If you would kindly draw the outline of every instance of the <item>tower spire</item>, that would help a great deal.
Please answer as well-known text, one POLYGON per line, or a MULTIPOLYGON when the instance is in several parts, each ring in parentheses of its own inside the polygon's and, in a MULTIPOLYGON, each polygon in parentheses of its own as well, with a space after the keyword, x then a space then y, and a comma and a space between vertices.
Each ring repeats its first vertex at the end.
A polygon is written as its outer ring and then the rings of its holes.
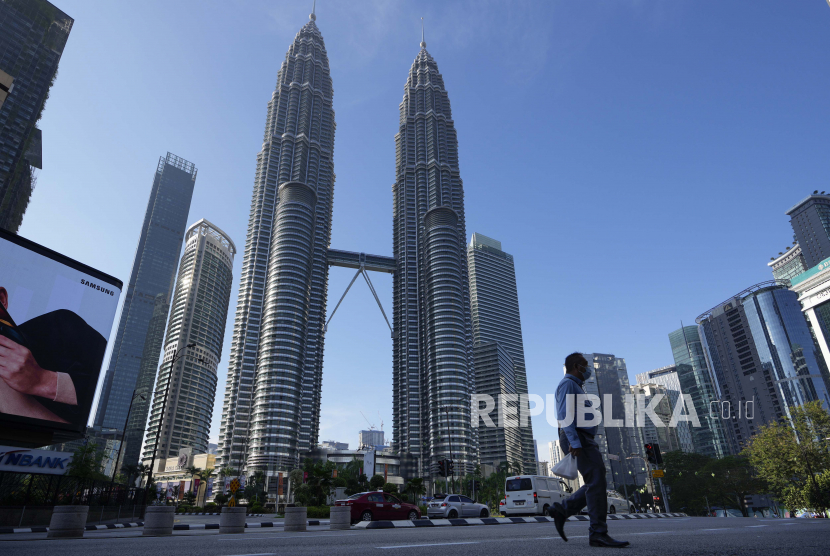
POLYGON ((424 19, 425 18, 421 17, 422 25, 422 39, 420 45, 420 46, 422 49, 426 48, 426 44, 424 38, 424 19))
POLYGON ((313 0, 313 3, 312 12, 309 16, 309 19, 313 21, 317 20, 316 19, 316 0, 313 0))

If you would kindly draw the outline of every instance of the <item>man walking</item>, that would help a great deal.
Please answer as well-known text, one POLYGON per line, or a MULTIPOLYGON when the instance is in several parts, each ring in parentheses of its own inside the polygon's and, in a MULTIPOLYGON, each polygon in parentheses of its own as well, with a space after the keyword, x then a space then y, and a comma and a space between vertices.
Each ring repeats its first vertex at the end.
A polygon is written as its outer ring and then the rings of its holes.
MULTIPOLYGON (((577 423, 576 414, 577 394, 585 394, 582 386, 591 376, 593 370, 583 355, 579 353, 571 353, 565 360, 565 376, 558 386, 555 395, 557 410, 557 418, 560 424, 559 439, 561 448, 566 455, 569 453, 576 458, 578 471, 582 476, 585 484, 562 503, 555 503, 549 510, 549 515, 553 518, 557 530, 564 541, 568 540, 564 532, 564 526, 569 516, 576 514, 586 506, 590 517, 589 536, 589 546, 608 547, 624 547, 630 544, 626 541, 618 541, 610 537, 607 532, 607 513, 606 470, 598 445, 594 439, 597 431, 597 425, 584 427, 585 423, 577 423), (567 409, 569 397, 574 412, 571 421, 566 424, 567 409)), ((584 400, 585 407, 591 406, 584 400)))

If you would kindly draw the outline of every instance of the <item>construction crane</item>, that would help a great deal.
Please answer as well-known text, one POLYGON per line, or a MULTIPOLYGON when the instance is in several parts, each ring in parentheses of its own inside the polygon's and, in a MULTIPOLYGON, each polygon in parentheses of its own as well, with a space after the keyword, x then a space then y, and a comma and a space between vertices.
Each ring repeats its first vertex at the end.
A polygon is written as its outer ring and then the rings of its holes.
POLYGON ((369 421, 367 417, 366 419, 365 413, 364 415, 362 411, 360 411, 361 414, 369 425, 369 430, 376 430, 376 426, 370 422, 369 421))

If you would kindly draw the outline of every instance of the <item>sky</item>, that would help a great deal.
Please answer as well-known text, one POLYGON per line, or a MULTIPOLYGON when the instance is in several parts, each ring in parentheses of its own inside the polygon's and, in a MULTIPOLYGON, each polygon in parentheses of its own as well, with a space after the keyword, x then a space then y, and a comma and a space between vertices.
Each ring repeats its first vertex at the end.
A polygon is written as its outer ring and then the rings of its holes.
MULTIPOLYGON (((830 119, 830 8, 826 1, 579 0, 535 2, 482 0, 362 1, 319 0, 316 12, 331 63, 336 121, 332 248, 392 255, 392 195, 398 111, 408 70, 419 50, 422 16, 427 46, 445 79, 458 135, 461 176, 464 182, 468 239, 474 231, 498 239, 515 260, 530 393, 546 397, 561 379, 564 356, 573 351, 608 353, 625 358, 630 375, 673 363, 667 334, 746 287, 772 278, 767 262, 794 241, 786 211, 814 190, 830 189, 827 179, 830 119)), ((75 20, 42 120, 44 165, 19 234, 126 281, 130 272, 156 164, 169 151, 194 163, 199 169, 188 224, 205 217, 228 233, 243 252, 257 155, 262 143, 266 108, 287 49, 308 17, 312 1, 127 1, 52 0, 75 20)), ((357 281, 332 321, 326 337, 320 437, 357 444, 358 431, 373 425, 392 433, 392 348, 388 329, 365 283, 357 281)), ((218 435, 242 255, 237 257, 210 440, 218 435)), ((329 314, 352 277, 353 270, 332 268, 329 283, 329 314)), ((557 432, 542 416, 532 419, 542 460, 557 432)), ((371 275, 387 314, 391 313, 391 275, 371 275)))

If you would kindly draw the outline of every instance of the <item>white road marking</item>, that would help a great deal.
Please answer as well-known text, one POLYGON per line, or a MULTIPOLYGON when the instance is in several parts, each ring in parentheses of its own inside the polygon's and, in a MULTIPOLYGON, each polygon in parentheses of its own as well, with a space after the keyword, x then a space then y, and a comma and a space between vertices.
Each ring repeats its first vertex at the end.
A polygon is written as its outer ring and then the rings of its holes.
POLYGON ((439 543, 423 544, 401 545, 389 546, 375 547, 381 549, 396 549, 400 548, 421 547, 444 546, 453 545, 460 545, 479 544, 479 542, 454 542, 450 543, 439 543))
POLYGON ((702 529, 702 531, 712 531, 723 530, 732 529, 730 528, 713 528, 711 529, 702 529))
POLYGON ((744 527, 750 528, 754 528, 767 527, 767 525, 755 525, 753 526, 746 526, 744 527))
MULTIPOLYGON (((250 539, 269 539, 276 540, 294 538, 324 538, 359 535, 361 533, 328 534, 324 531, 320 531, 316 535, 311 532, 313 534, 297 535, 284 535, 280 534, 268 535, 259 535, 255 536, 251 535, 246 535, 241 538, 250 539)), ((238 541, 242 539, 237 535, 235 535, 231 538, 220 538, 219 541, 238 541)), ((261 555, 233 555, 236 556, 267 556, 274 553, 266 553, 261 555)))
POLYGON ((634 533, 630 533, 628 534, 637 535, 660 534, 662 534, 678 532, 676 531, 658 531, 654 532, 648 532, 634 533))

